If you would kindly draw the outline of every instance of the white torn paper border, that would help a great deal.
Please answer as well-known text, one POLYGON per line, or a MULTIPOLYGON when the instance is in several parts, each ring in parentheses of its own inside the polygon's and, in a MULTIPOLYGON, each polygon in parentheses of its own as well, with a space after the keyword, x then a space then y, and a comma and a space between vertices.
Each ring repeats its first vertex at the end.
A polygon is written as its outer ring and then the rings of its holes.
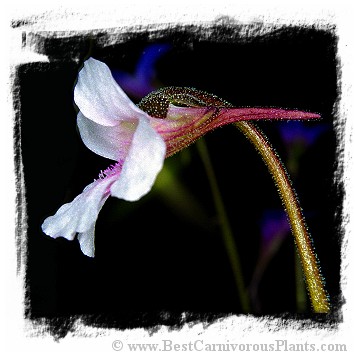
MULTIPOLYGON (((325 2, 300 1, 282 6, 277 1, 261 2, 247 2, 243 5, 221 1, 208 7, 204 1, 194 3, 181 1, 175 6, 168 5, 166 1, 135 2, 131 1, 118 5, 116 1, 108 4, 103 2, 74 4, 72 1, 56 6, 52 4, 34 6, 33 2, 20 6, 20 2, 15 1, 7 19, 17 24, 15 28, 9 30, 8 52, 4 57, 5 65, 1 74, 1 95, 8 100, 2 120, 1 135, 3 161, 6 167, 2 176, 1 187, 2 204, 6 209, 3 222, 9 223, 11 229, 3 236, 6 240, 1 261, 2 295, 6 292, 5 299, 1 303, 1 312, 5 314, 5 318, 1 317, 4 340, 13 351, 22 350, 28 353, 32 348, 37 354, 52 353, 55 349, 63 353, 73 353, 73 348, 79 353, 90 355, 99 354, 105 351, 115 351, 121 340, 124 345, 134 342, 161 344, 163 340, 170 341, 180 347, 193 341, 196 347, 194 351, 184 351, 191 354, 209 343, 235 343, 236 335, 239 344, 247 345, 256 352, 253 344, 268 344, 287 339, 291 343, 302 343, 299 341, 345 343, 350 351, 352 342, 348 335, 354 322, 351 304, 354 288, 352 276, 354 245, 351 235, 353 225, 351 213, 354 209, 353 187, 354 183, 351 138, 354 114, 352 102, 353 86, 354 42, 352 38, 353 22, 351 9, 339 4, 329 5, 325 2), (346 192, 346 201, 344 205, 344 222, 345 238, 343 243, 342 282, 343 294, 348 302, 343 308, 344 322, 336 332, 316 329, 304 331, 289 327, 272 333, 279 327, 277 320, 234 316, 217 321, 207 328, 199 324, 192 326, 185 325, 182 331, 168 332, 165 327, 151 337, 143 330, 121 332, 93 328, 85 325, 78 319, 75 324, 75 334, 62 340, 59 348, 40 326, 36 326, 23 320, 23 286, 24 268, 23 264, 19 275, 16 275, 17 255, 14 239, 9 239, 14 235, 15 209, 14 205, 15 187, 13 168, 11 96, 9 92, 11 85, 11 79, 7 79, 10 73, 7 67, 35 61, 47 62, 48 58, 33 51, 31 41, 27 42, 29 32, 43 31, 43 35, 76 33, 98 29, 112 29, 113 40, 119 31, 115 30, 118 24, 123 27, 140 25, 158 27, 170 24, 208 23, 221 15, 229 16, 245 23, 256 20, 277 23, 295 24, 304 22, 320 24, 335 23, 339 37, 339 54, 341 61, 341 76, 342 96, 339 106, 340 117, 347 122, 342 123, 345 146, 342 153, 344 161, 344 177, 346 192), (41 335, 41 328, 45 339, 25 337, 41 335), (83 339, 78 336, 97 337, 90 339, 83 339)), ((22 223, 25 228, 25 212, 22 212, 22 223)), ((167 342, 165 346, 173 346, 167 342)))

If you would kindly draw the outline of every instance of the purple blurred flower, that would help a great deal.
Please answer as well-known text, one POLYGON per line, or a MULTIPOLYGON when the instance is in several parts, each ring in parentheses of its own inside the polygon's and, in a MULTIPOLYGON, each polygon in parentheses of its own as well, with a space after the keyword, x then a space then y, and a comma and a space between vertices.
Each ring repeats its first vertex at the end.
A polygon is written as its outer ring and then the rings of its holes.
POLYGON ((132 74, 123 71, 112 69, 112 75, 126 93, 136 98, 142 98, 159 87, 154 84, 156 77, 155 65, 157 60, 172 47, 168 44, 161 44, 153 44, 146 47, 138 61, 135 72, 136 73, 132 74))
POLYGON ((313 144, 318 138, 322 134, 328 129, 329 129, 329 125, 324 123, 312 125, 308 122, 306 126, 304 122, 281 122, 278 126, 281 136, 285 144, 288 145, 298 144, 300 143, 307 147, 313 144))
POLYGON ((279 240, 283 240, 287 235, 290 231, 290 229, 286 214, 283 210, 266 210, 263 215, 261 222, 262 251, 264 252, 268 251, 270 246, 273 245, 273 242, 275 239, 279 240))
POLYGON ((283 210, 266 210, 261 220, 261 243, 259 256, 257 261, 249 287, 250 296, 256 311, 261 309, 258 297, 259 284, 269 263, 281 247, 281 245, 289 233, 290 229, 286 214, 283 210))

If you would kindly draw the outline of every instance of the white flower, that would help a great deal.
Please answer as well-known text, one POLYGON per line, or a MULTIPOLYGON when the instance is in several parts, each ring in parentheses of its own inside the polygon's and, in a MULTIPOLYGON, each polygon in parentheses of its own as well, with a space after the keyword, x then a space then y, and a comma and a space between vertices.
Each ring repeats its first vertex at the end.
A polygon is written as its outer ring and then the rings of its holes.
POLYGON ((64 204, 53 216, 47 218, 42 225, 42 230, 48 235, 54 238, 63 237, 69 240, 73 240, 78 232, 78 238, 82 252, 88 256, 93 257, 95 252, 94 235, 96 220, 101 209, 108 197, 112 196, 130 201, 136 201, 149 192, 158 174, 162 168, 166 152, 166 146, 163 139, 150 125, 150 117, 136 106, 126 95, 114 80, 108 67, 103 63, 91 58, 85 62, 83 69, 80 71, 74 93, 74 99, 80 111, 77 117, 77 122, 81 137, 86 146, 97 154, 116 161, 115 165, 102 172, 99 178, 85 188, 72 202, 64 204))

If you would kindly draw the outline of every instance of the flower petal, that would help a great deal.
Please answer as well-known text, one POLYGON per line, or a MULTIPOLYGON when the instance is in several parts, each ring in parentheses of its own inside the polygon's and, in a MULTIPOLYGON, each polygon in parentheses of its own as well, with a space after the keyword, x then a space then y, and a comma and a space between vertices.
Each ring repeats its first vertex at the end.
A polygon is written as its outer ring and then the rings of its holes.
MULTIPOLYGON (((84 233, 93 230, 99 213, 103 205, 109 196, 111 186, 119 177, 119 173, 118 171, 106 177, 95 181, 86 187, 83 192, 72 201, 61 206, 54 216, 49 217, 42 223, 42 230, 48 235, 54 238, 63 237, 69 240, 74 240, 76 233, 84 233)), ((88 242, 84 244, 88 246, 88 242)))
POLYGON ((85 117, 80 111, 77 117, 77 123, 81 137, 85 145, 96 154, 117 161, 122 161, 127 155, 137 124, 133 122, 117 122, 115 126, 104 126, 96 123, 85 117))
POLYGON ((95 255, 95 223, 90 229, 85 232, 81 233, 78 234, 78 239, 80 246, 82 252, 86 255, 90 257, 94 257, 95 255))
POLYGON ((110 69, 103 63, 90 57, 84 64, 84 66, 79 73, 78 80, 74 90, 74 99, 81 112, 89 119, 99 124, 107 126, 115 126, 118 120, 131 121, 142 115, 146 115, 131 101, 118 85, 112 76, 110 69))
POLYGON ((140 120, 132 141, 132 143, 125 161, 123 165, 119 180, 114 183, 111 188, 111 194, 116 197, 124 199, 128 201, 135 201, 139 199, 148 192, 149 192, 158 174, 162 168, 166 150, 166 146, 162 138, 151 126, 148 120, 143 115, 140 120))

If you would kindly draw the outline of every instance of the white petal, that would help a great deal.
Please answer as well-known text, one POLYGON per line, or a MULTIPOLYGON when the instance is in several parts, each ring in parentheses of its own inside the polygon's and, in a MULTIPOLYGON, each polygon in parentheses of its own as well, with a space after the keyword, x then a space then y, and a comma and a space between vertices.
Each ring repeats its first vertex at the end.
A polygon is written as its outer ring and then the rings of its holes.
POLYGON ((114 183, 111 188, 111 194, 116 197, 124 199, 128 201, 135 201, 139 199, 148 192, 149 192, 158 174, 162 168, 166 150, 166 145, 161 137, 151 126, 149 122, 145 117, 141 117, 138 126, 134 135, 130 149, 123 165, 119 180, 114 183))
POLYGON ((78 239, 82 253, 90 257, 94 257, 95 255, 95 223, 90 229, 85 232, 81 233, 78 234, 78 239))
POLYGON ((99 124, 109 126, 116 125, 118 120, 129 121, 134 120, 144 113, 129 99, 113 78, 110 69, 104 63, 91 58, 84 62, 84 66, 79 73, 78 80, 74 90, 74 99, 81 112, 89 119, 99 124))
POLYGON ((54 238, 63 237, 69 240, 73 240, 76 234, 88 231, 95 223, 102 207, 109 195, 109 191, 111 184, 119 178, 119 173, 96 181, 87 186, 81 194, 77 196, 74 200, 61 206, 54 216, 49 217, 42 223, 42 230, 48 235, 54 238))
POLYGON ((137 124, 133 122, 117 122, 115 126, 104 126, 96 123, 88 119, 79 111, 77 118, 77 123, 82 140, 87 147, 98 155, 117 161, 122 161, 127 155, 137 124))

